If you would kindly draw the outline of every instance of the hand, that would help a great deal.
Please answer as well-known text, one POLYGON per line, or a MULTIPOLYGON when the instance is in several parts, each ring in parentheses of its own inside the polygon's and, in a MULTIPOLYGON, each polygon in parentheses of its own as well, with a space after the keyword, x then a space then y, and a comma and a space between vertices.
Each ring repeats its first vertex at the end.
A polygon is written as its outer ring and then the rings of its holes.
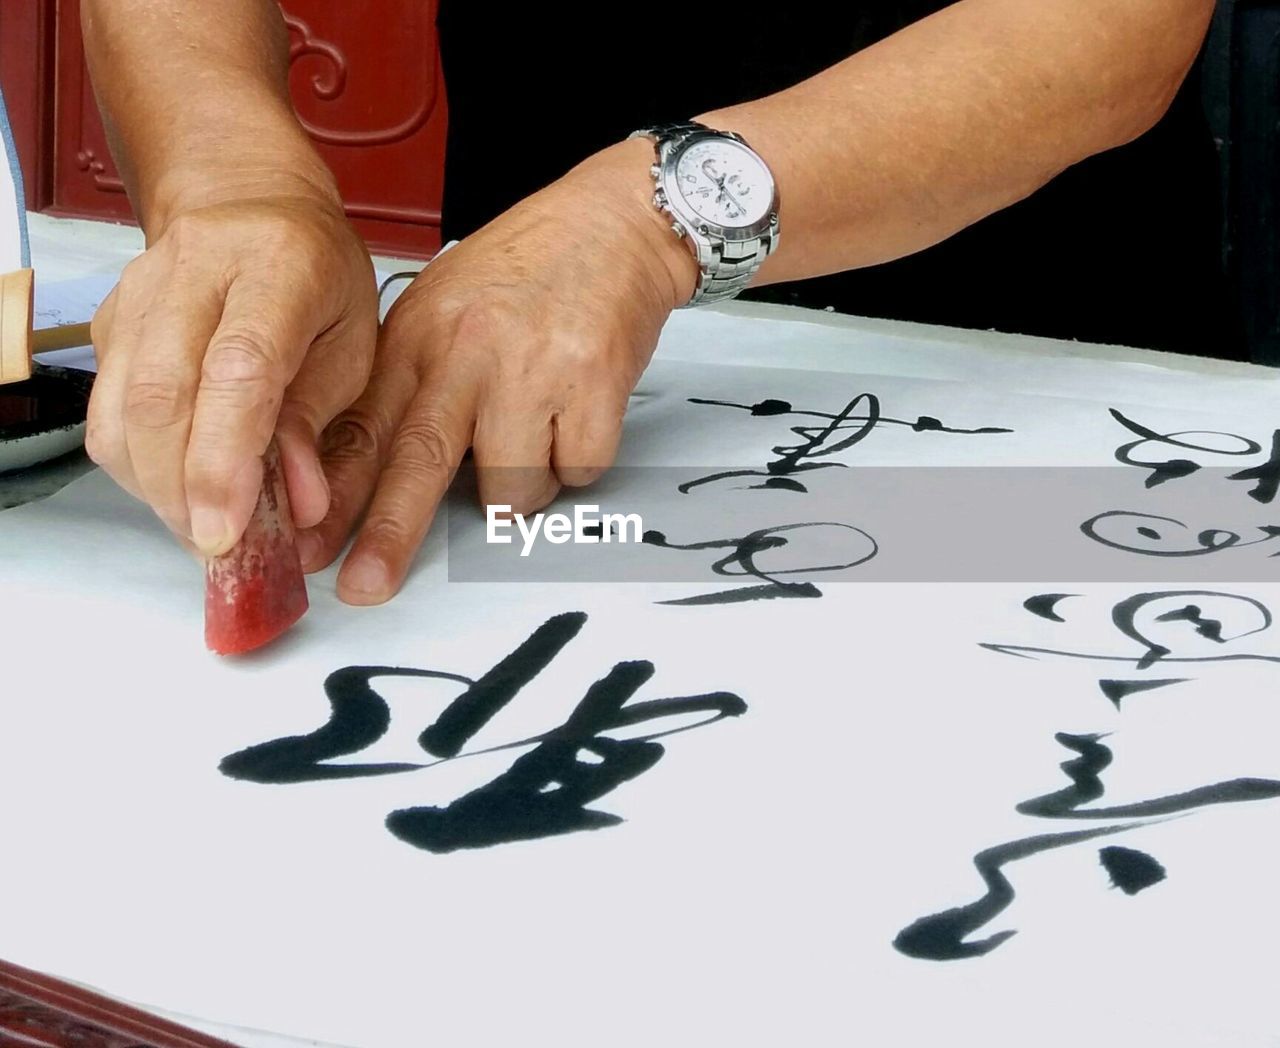
POLYGON ((693 258, 652 204, 652 145, 636 139, 605 150, 547 189, 519 204, 428 266, 393 307, 382 328, 371 381, 363 396, 330 427, 323 440, 323 459, 332 492, 331 512, 318 528, 299 537, 304 569, 315 571, 333 561, 366 507, 368 513, 338 578, 338 596, 353 604, 379 604, 396 593, 468 446, 473 448, 482 502, 529 514, 552 501, 560 487, 590 484, 614 460, 629 395, 652 354, 661 328, 673 308, 692 297, 697 274, 693 258))
POLYGON ((126 490, 150 504, 172 531, 210 557, 234 546, 248 522, 261 484, 261 455, 277 433, 294 519, 303 528, 323 520, 330 500, 316 445, 321 429, 361 392, 369 372, 377 331, 377 297, 370 258, 333 197, 294 189, 285 193, 223 200, 175 213, 142 256, 130 263, 94 318, 92 332, 100 370, 89 408, 86 449, 126 490))

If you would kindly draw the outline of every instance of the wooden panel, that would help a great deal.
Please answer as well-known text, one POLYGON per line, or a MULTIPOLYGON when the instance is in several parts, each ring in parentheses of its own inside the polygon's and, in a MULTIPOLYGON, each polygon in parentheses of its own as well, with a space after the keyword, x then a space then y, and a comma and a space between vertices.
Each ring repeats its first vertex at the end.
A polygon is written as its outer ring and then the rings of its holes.
POLYGON ((401 243, 410 243, 423 255, 438 250, 447 109, 435 29, 436 3, 419 0, 383 0, 362 4, 335 4, 328 0, 288 0, 286 19, 290 29, 292 62, 291 89, 301 120, 337 176, 351 215, 372 243, 385 228, 399 229, 401 243))
MULTIPOLYGON (((435 4, 414 0, 379 0, 365 4, 333 4, 323 0, 286 0, 285 7, 291 47, 291 90, 301 120, 337 178, 350 216, 373 249, 426 257, 438 250, 447 108, 435 32, 435 4)), ((68 215, 125 219, 131 214, 109 153, 84 62, 77 0, 58 0, 56 141, 53 213, 68 215)))
POLYGON ((56 0, 1 0, 0 5, 0 84, 3 88, 22 168, 28 209, 39 210, 52 201, 53 175, 51 156, 53 133, 53 24, 56 0))
POLYGON ((84 60, 78 0, 58 0, 56 31, 56 84, 54 174, 54 198, 50 209, 54 214, 123 220, 131 219, 132 213, 124 188, 112 162, 84 60))

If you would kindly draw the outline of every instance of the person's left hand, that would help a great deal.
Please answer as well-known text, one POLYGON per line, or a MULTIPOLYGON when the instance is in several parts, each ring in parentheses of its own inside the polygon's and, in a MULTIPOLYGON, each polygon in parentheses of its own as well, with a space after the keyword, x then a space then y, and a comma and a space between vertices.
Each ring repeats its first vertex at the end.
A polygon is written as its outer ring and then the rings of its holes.
POLYGON ((386 602, 398 589, 465 452, 473 447, 482 502, 530 514, 549 504, 561 487, 587 485, 613 463, 628 398, 651 356, 669 313, 692 296, 698 275, 694 259, 653 204, 652 143, 634 139, 601 152, 546 189, 528 198, 433 262, 402 295, 382 325, 372 376, 362 397, 330 425, 322 442, 322 458, 332 494, 329 514, 319 526, 299 536, 304 569, 315 571, 334 561, 362 513, 368 512, 338 578, 338 596, 352 604, 386 602))

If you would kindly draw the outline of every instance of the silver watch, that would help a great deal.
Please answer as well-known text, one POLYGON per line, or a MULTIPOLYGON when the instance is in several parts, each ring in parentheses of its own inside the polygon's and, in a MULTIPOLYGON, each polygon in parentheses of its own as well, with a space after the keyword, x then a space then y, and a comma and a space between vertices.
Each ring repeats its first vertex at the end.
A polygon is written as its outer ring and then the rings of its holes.
POLYGON ((776 247, 779 231, 777 186, 767 164, 739 136, 690 122, 635 131, 630 137, 648 137, 655 143, 656 161, 650 170, 655 182, 654 205, 671 218, 673 232, 690 245, 700 269, 699 284, 687 306, 729 300, 744 290, 767 256, 776 247))

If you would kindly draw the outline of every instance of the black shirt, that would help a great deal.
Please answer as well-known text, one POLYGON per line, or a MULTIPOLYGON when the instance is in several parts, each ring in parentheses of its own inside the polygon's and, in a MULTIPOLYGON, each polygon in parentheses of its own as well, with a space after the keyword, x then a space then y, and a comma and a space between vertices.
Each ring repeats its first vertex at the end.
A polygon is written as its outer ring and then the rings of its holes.
MULTIPOLYGON (((699 49, 696 25, 685 43, 675 41, 683 15, 680 6, 568 3, 489 5, 470 0, 442 0, 438 22, 450 110, 443 223, 446 239, 465 236, 592 153, 624 138, 634 129, 757 98, 789 86, 947 5, 943 0, 857 0, 844 4, 799 0, 737 0, 730 6, 732 47, 699 49)), ((1192 76, 1158 128, 1134 143, 1084 161, 1030 198, 917 255, 884 265, 804 282, 754 289, 746 296, 866 315, 1223 356, 1240 354, 1227 322, 1221 264, 1217 159, 1192 76)))

